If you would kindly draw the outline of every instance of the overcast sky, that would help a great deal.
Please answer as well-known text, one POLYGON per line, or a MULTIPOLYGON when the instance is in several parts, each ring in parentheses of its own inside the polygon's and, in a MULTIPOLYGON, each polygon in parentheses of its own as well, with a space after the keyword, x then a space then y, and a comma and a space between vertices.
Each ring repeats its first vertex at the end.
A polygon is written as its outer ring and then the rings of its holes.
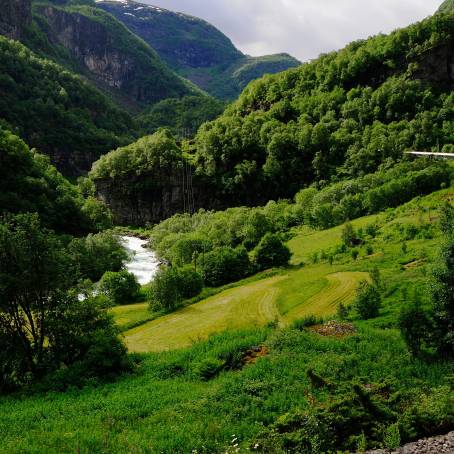
POLYGON ((141 0, 144 2, 176 11, 185 12, 204 19, 216 26, 230 38, 239 49, 250 55, 256 56, 281 52, 287 52, 303 61, 317 57, 320 53, 338 49, 353 40, 370 36, 382 32, 389 32, 396 28, 404 26, 430 15, 436 10, 443 0, 141 0))

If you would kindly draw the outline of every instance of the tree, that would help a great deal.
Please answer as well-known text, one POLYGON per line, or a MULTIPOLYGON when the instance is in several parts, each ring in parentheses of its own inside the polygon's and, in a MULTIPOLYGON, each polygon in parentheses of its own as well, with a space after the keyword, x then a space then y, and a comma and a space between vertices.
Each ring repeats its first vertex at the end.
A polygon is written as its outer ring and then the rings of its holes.
POLYGON ((250 262, 248 254, 244 247, 240 247, 236 249, 228 247, 220 247, 206 254, 201 263, 201 273, 206 285, 216 287, 244 278, 250 271, 250 262))
POLYGON ((358 314, 361 319, 365 320, 377 317, 382 303, 380 294, 378 290, 375 286, 371 285, 366 281, 362 281, 358 287, 356 299, 354 303, 354 306, 358 314))
POLYGON ((349 222, 347 222, 344 226, 342 230, 342 243, 349 247, 352 247, 356 245, 356 234, 353 225, 349 222))
POLYGON ((254 251, 254 261, 258 269, 262 270, 274 267, 287 266, 291 257, 291 253, 289 249, 281 240, 277 234, 267 233, 262 239, 254 251))
POLYGON ((138 297, 140 287, 134 275, 125 270, 118 272, 113 272, 109 271, 104 274, 99 284, 99 291, 107 296, 113 305, 120 305, 129 304, 135 301, 138 297))
POLYGON ((424 347, 430 343, 430 338, 433 327, 427 313, 422 307, 420 299, 415 296, 409 303, 404 306, 399 316, 398 323, 399 328, 410 352, 415 356, 421 356, 425 349, 424 347))
POLYGON ((152 309, 161 309, 172 310, 180 304, 185 299, 191 298, 199 294, 203 287, 203 280, 199 273, 189 267, 181 269, 174 267, 162 267, 156 275, 152 283, 149 291, 150 305, 152 309))
POLYGON ((434 320, 434 337, 435 347, 439 356, 445 358, 452 358, 454 355, 454 209, 451 205, 447 204, 443 208, 441 214, 440 225, 444 238, 438 266, 434 271, 431 289, 433 314, 434 320))
POLYGON ((70 290, 75 285, 78 275, 68 254, 63 245, 54 233, 41 227, 37 214, 22 214, 0 218, 0 326, 1 356, 3 361, 0 388, 9 388, 23 384, 58 369, 63 362, 68 366, 82 360, 89 350, 96 347, 96 343, 81 343, 83 339, 91 339, 97 342, 108 343, 124 356, 126 351, 117 337, 112 321, 104 316, 96 306, 86 310, 87 303, 78 301, 77 291, 70 290), (64 361, 61 356, 61 352, 66 352, 64 361), (75 344, 75 338, 80 338, 79 343, 75 344), (71 337, 70 330, 77 334, 71 337))

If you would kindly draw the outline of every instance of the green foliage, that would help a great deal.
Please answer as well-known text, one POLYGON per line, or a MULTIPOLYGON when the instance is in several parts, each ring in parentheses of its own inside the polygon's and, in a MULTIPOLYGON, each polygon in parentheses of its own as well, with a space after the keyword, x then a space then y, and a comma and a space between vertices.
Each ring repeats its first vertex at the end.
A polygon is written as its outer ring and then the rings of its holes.
POLYGON ((212 121, 223 112, 225 105, 221 102, 213 98, 206 96, 187 96, 180 99, 166 99, 158 103, 141 113, 138 118, 138 122, 142 130, 149 134, 153 134, 160 128, 166 128, 170 130, 174 136, 183 138, 192 137, 201 125, 208 121, 212 121))
POLYGON ((374 286, 365 281, 363 281, 360 285, 357 291, 357 296, 354 305, 354 307, 359 317, 364 320, 371 319, 377 317, 379 313, 382 303, 381 295, 378 289, 374 286))
POLYGON ((323 319, 319 317, 317 317, 313 315, 311 315, 304 317, 305 318, 295 320, 292 324, 292 328, 295 329, 302 331, 307 328, 317 325, 321 324, 323 323, 323 319))
POLYGON ((438 12, 443 13, 450 13, 454 12, 454 1, 452 0, 445 0, 442 4, 438 10, 438 12))
POLYGON ((84 238, 73 238, 68 245, 68 251, 71 259, 75 265, 79 275, 83 278, 87 278, 94 282, 99 281, 106 271, 112 271, 116 272, 121 270, 125 261, 129 258, 118 237, 111 232, 108 231, 96 234, 91 234, 84 238))
POLYGON ((443 242, 438 265, 434 272, 431 292, 432 296, 433 317, 435 322, 434 331, 435 345, 438 355, 443 358, 452 358, 454 355, 454 208, 446 202, 441 213, 440 224, 443 235, 443 242))
MULTIPOLYGON (((214 177, 220 193, 234 193, 241 200, 247 200, 251 190, 267 199, 283 197, 290 198, 300 189, 313 183, 361 176, 402 160, 402 152, 409 149, 436 150, 438 142, 442 146, 453 143, 453 95, 449 89, 449 78, 446 74, 446 85, 426 78, 426 59, 436 47, 451 41, 454 17, 450 15, 436 15, 419 23, 397 31, 388 36, 381 35, 367 40, 354 42, 341 51, 327 54, 312 62, 273 76, 266 76, 250 84, 235 103, 228 108, 220 118, 201 127, 197 135, 195 148, 202 171, 214 177)), ((392 196, 396 188, 389 186, 378 192, 370 202, 372 211, 381 210, 382 196, 389 191, 392 196)), ((357 199, 354 197, 344 200, 347 212, 340 214, 346 219, 357 217, 357 199)), ((413 190, 409 182, 396 182, 400 194, 407 194, 413 190)), ((389 204, 399 204, 391 196, 389 204)))
POLYGON ((117 178, 132 173, 139 175, 145 174, 154 170, 173 169, 181 168, 183 162, 182 153, 168 130, 161 130, 150 136, 143 137, 136 142, 125 147, 119 148, 103 156, 94 164, 90 174, 92 179, 113 178, 117 178))
POLYGON ((90 231, 101 230, 110 224, 110 213, 104 205, 92 199, 84 200, 75 187, 70 184, 50 163, 48 158, 29 150, 26 144, 15 135, 0 126, 0 213, 6 213, 37 212, 44 226, 62 233, 78 234, 90 231))
POLYGON ((194 372, 201 380, 207 381, 215 377, 225 366, 225 362, 221 360, 216 358, 212 358, 208 357, 199 363, 194 364, 194 372))
POLYGON ((99 283, 99 292, 106 295, 113 305, 123 305, 132 303, 138 299, 140 286, 137 281, 134 275, 124 270, 117 272, 113 272, 109 271, 104 274, 99 283))
POLYGON ((84 365, 85 371, 82 378, 94 377, 119 371, 119 362, 124 361, 126 350, 116 336, 116 330, 111 319, 91 301, 82 302, 78 300, 77 290, 70 290, 78 281, 72 262, 60 240, 51 232, 42 228, 37 215, 22 214, 2 218, 0 222, 0 339, 2 343, 2 363, 0 381, 0 390, 7 391, 41 378, 51 372, 58 371, 63 364, 67 367, 80 363, 84 365), (90 351, 94 354, 99 348, 107 355, 112 348, 112 367, 104 371, 100 362, 95 368, 96 360, 90 361, 90 351))
POLYGON ((204 281, 207 286, 218 287, 228 283, 237 281, 247 276, 251 270, 251 265, 248 254, 245 248, 241 247, 235 249, 224 246, 215 249, 202 257, 201 266, 201 273, 204 281))
POLYGON ((262 239, 254 251, 254 263, 259 271, 275 267, 287 266, 291 257, 291 254, 289 249, 282 241, 278 235, 271 233, 267 233, 262 239))
POLYGON ((149 293, 150 305, 153 310, 161 310, 159 309, 171 310, 175 309, 184 299, 188 299, 196 296, 202 291, 203 285, 203 280, 199 273, 189 267, 180 269, 175 267, 161 267, 150 286, 149 293))
POLYGON ((62 67, 48 60, 39 57, 20 43, 0 36, 0 117, 7 121, 18 135, 25 140, 28 144, 58 161, 60 169, 73 175, 88 169, 91 163, 102 154, 120 145, 131 141, 135 133, 135 127, 129 115, 117 108, 103 95, 89 84, 62 67))

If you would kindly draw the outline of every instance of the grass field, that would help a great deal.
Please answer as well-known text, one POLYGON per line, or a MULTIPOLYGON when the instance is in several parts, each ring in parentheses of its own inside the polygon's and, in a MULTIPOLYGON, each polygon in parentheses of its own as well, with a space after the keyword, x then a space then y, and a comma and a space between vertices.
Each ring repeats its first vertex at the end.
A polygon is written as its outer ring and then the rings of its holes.
MULTIPOLYGON (((261 276, 246 281, 173 314, 167 315, 126 332, 126 339, 132 350, 157 352, 143 355, 135 373, 121 377, 112 383, 90 382, 85 389, 71 389, 63 393, 20 394, 0 397, 0 454, 110 453, 114 454, 131 453, 150 454, 251 452, 257 436, 290 411, 312 411, 315 405, 327 406, 350 395, 359 382, 369 391, 383 380, 390 384, 393 399, 398 398, 393 418, 407 414, 406 422, 421 417, 425 428, 428 421, 454 420, 450 379, 452 364, 437 362, 425 362, 410 356, 396 327, 396 316, 412 291, 424 291, 440 242, 439 233, 435 228, 433 237, 417 236, 406 241, 407 249, 403 250, 402 224, 414 224, 419 228, 435 225, 435 211, 426 209, 438 205, 445 196, 445 191, 376 217, 380 230, 376 238, 367 238, 367 245, 372 246, 375 253, 368 255, 363 245, 358 260, 353 260, 349 251, 336 257, 331 266, 325 259, 311 264, 310 255, 335 247, 340 243, 340 227, 318 233, 302 228, 290 242, 297 263, 304 262, 305 266, 293 266, 273 276, 261 276), (331 338, 285 326, 291 320, 310 313, 333 313, 338 302, 350 302, 356 286, 376 265, 380 270, 384 284, 383 303, 379 317, 366 322, 351 316, 357 333, 342 339, 331 338), (222 361, 240 357, 252 346, 267 346, 268 355, 244 367, 224 368, 208 381, 201 378, 199 370, 207 359, 222 361), (333 391, 325 387, 314 387, 307 376, 310 369, 334 385, 333 391), (279 318, 280 326, 262 326, 279 318), (411 405, 419 406, 414 413, 411 405)), ((111 309, 117 321, 122 328, 147 319, 147 307, 141 304, 111 309)), ((370 217, 355 221, 356 227, 370 224, 370 217)), ((357 427, 358 436, 364 427, 357 427)))
MULTIPOLYGON (((437 239, 408 240, 408 252, 404 255, 400 249, 401 243, 392 240, 402 234, 397 231, 402 226, 410 224, 428 224, 435 221, 431 216, 430 207, 440 202, 451 191, 447 190, 415 201, 396 210, 361 218, 351 222, 356 230, 373 224, 382 230, 382 237, 378 240, 370 239, 369 243, 374 246, 374 253, 370 255, 360 248, 360 256, 355 262, 346 254, 331 265, 325 262, 319 263, 309 263, 314 254, 333 249, 340 244, 343 225, 318 232, 303 226, 288 243, 293 254, 291 267, 280 275, 236 286, 176 312, 147 322, 147 306, 143 305, 127 308, 114 309, 114 316, 119 326, 134 326, 131 330, 124 332, 125 343, 131 351, 140 353, 161 351, 186 347, 215 333, 233 329, 263 326, 276 320, 281 327, 299 318, 311 315, 323 317, 334 316, 340 303, 348 306, 354 299, 358 284, 369 277, 368 273, 375 265, 383 271, 384 277, 392 282, 392 275, 401 271, 402 264, 414 261, 420 266, 424 265, 426 259, 421 258, 432 251, 437 239)), ((411 275, 411 267, 405 269, 407 276, 411 275)))

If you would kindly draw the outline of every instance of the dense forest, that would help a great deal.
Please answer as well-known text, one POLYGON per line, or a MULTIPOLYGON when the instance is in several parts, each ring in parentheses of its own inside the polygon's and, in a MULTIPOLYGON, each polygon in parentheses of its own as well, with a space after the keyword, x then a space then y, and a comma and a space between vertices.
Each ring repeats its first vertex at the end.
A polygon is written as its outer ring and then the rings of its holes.
POLYGON ((51 61, 40 58, 19 42, 12 42, 0 36, 0 114, 2 121, 15 131, 31 146, 51 156, 52 160, 59 168, 72 175, 80 173, 88 169, 91 163, 108 150, 132 140, 136 133, 134 123, 129 115, 117 107, 97 90, 77 76, 51 61))
MULTIPOLYGON (((291 198, 302 188, 313 184, 317 186, 374 172, 382 166, 389 167, 403 159, 403 152, 410 149, 451 151, 454 134, 454 97, 449 73, 442 67, 437 75, 426 68, 432 52, 441 52, 444 58, 452 58, 448 50, 453 31, 454 20, 452 15, 436 15, 421 22, 391 34, 353 43, 342 50, 321 57, 315 61, 277 75, 265 77, 250 84, 237 101, 228 107, 222 116, 201 126, 193 142, 183 145, 185 159, 195 168, 195 174, 211 184, 213 197, 230 205, 261 203, 270 199, 291 198)), ((153 170, 146 159, 138 159, 132 170, 124 148, 122 159, 120 150, 104 156, 91 175, 94 179, 111 175, 146 175, 153 170)), ((161 153, 158 149, 142 149, 145 154, 161 153)))

